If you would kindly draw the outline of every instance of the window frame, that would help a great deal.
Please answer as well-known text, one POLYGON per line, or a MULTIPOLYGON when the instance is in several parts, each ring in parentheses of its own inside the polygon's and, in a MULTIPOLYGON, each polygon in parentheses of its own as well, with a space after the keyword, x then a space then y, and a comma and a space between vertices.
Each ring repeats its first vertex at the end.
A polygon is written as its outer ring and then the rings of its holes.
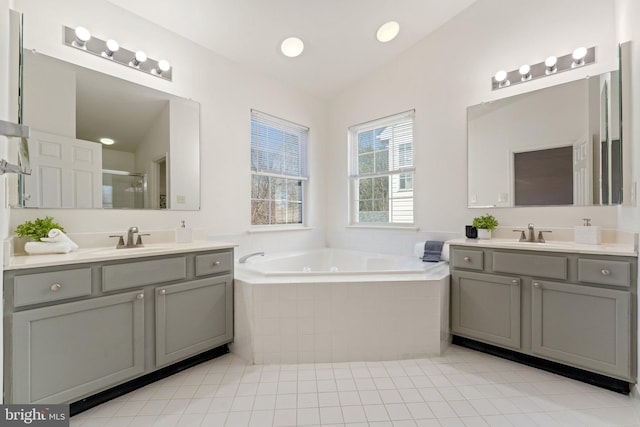
MULTIPOLYGON (((348 214, 348 225, 354 227, 396 227, 403 228, 415 226, 415 158, 414 154, 415 142, 414 134, 415 120, 415 109, 352 126, 348 130, 349 189, 348 214), (388 177, 387 186, 387 221, 375 221, 376 210, 371 209, 373 221, 362 221, 360 213, 360 204, 365 199, 360 199, 360 184, 363 179, 388 177), (408 125, 409 129, 410 141, 406 141, 401 137, 393 137, 385 148, 384 144, 378 145, 380 149, 376 150, 377 141, 373 139, 373 171, 360 172, 360 160, 363 156, 359 149, 360 139, 359 135, 386 127, 394 131, 408 125), (394 205, 403 200, 410 200, 411 207, 405 211, 412 217, 410 221, 395 220, 394 205), (375 171, 377 163, 384 165, 385 161, 377 162, 375 153, 385 151, 389 152, 386 169, 375 171), (403 177, 405 184, 410 181, 410 188, 399 188, 403 177), (407 159, 407 151, 411 153, 407 159)), ((372 182, 372 207, 375 207, 376 200, 372 182)), ((367 151, 365 155, 371 154, 367 151)))
POLYGON ((308 166, 309 161, 308 154, 310 128, 275 116, 252 109, 250 116, 250 171, 251 175, 250 200, 250 226, 252 230, 265 230, 286 228, 291 229, 305 228, 307 223, 307 183, 309 179, 308 166), (277 214, 275 210, 284 209, 287 215, 292 204, 298 204, 299 221, 293 222, 277 222, 277 214), (254 223, 254 205, 258 201, 268 206, 267 223, 254 223), (256 193, 254 183, 257 176, 265 179, 267 183, 267 197, 261 198, 254 197, 256 193), (267 141, 271 136, 258 135, 260 126, 264 130, 284 133, 282 141, 267 141), (287 143, 286 138, 293 136, 297 137, 295 155, 291 155, 291 145, 287 143), (291 185, 300 185, 295 198, 288 198, 292 194, 285 190, 291 185), (276 189, 272 187, 279 180, 285 180, 278 184, 284 186, 276 189), (298 163, 292 174, 291 159, 298 163), (273 150, 273 145, 279 142, 282 146, 277 150, 273 150), (277 159, 280 155, 280 160, 264 159, 270 155, 277 159), (284 198, 278 197, 278 193, 285 194, 284 198), (280 166, 273 167, 273 163, 280 166))

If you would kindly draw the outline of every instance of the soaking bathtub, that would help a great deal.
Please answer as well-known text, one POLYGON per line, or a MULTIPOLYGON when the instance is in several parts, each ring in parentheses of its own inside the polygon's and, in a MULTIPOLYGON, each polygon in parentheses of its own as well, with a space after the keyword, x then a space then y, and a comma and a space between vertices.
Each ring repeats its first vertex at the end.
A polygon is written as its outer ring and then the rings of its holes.
POLYGON ((231 350, 251 363, 260 364, 279 363, 311 363, 410 359, 442 354, 449 342, 449 270, 447 262, 425 263, 416 258, 326 248, 301 252, 267 254, 250 258, 243 264, 237 263, 235 267, 234 302, 235 334, 231 350))

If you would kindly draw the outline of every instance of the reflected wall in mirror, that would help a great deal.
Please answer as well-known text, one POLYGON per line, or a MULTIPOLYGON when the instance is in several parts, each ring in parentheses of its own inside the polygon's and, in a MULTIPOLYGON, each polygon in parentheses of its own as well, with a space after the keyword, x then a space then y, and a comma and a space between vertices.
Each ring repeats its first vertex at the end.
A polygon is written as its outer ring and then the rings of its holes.
POLYGON ((24 207, 57 208, 112 208, 198 210, 200 205, 199 146, 199 104, 194 102, 30 51, 24 51, 23 122, 33 130, 30 145, 33 174, 22 181, 20 188, 24 207), (104 137, 113 141, 112 146, 99 142, 104 137))
POLYGON ((619 72, 607 73, 467 108, 468 152, 468 207, 502 207, 568 205, 603 205, 622 203, 622 158, 620 122, 619 72))

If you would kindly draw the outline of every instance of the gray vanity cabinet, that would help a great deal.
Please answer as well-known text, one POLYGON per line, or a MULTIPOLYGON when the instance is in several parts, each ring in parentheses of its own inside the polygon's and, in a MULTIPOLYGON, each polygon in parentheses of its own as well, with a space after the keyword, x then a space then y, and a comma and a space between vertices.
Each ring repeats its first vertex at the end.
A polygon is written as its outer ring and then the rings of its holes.
POLYGON ((12 330, 13 341, 12 352, 12 402, 59 403, 72 401, 97 389, 107 387, 135 377, 144 371, 144 295, 140 290, 126 293, 19 312, 13 315, 12 330))
POLYGON ((625 291, 536 280, 532 284, 532 350, 534 354, 619 377, 628 377, 630 370, 631 307, 630 293, 625 291))
POLYGON ((219 250, 208 250, 26 269, 4 269, 4 403, 71 403, 233 341, 233 248, 224 248, 219 250))
POLYGON ((465 245, 451 245, 451 327, 453 335, 474 340, 626 381, 635 381, 636 368, 632 362, 632 355, 635 350, 636 315, 633 303, 636 293, 637 257, 494 248, 465 245))
POLYGON ((232 324, 233 282, 229 274, 217 277, 198 280, 185 283, 159 287, 155 289, 156 325, 155 329, 156 339, 156 366, 163 366, 225 343, 230 341, 233 335, 232 324))
POLYGON ((452 275, 451 288, 452 299, 451 316, 451 326, 453 331, 462 333, 468 336, 496 343, 516 349, 520 348, 520 279, 505 276, 459 271, 454 271, 452 275))

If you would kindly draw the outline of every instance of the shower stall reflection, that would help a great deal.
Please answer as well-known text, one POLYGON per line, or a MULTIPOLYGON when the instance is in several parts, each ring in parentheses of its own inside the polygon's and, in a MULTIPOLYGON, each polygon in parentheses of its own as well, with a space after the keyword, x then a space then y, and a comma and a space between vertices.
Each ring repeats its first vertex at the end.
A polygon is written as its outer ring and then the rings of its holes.
POLYGON ((123 171, 107 170, 103 170, 102 177, 102 199, 104 208, 123 208, 140 209, 145 207, 145 196, 147 184, 145 175, 123 171))

